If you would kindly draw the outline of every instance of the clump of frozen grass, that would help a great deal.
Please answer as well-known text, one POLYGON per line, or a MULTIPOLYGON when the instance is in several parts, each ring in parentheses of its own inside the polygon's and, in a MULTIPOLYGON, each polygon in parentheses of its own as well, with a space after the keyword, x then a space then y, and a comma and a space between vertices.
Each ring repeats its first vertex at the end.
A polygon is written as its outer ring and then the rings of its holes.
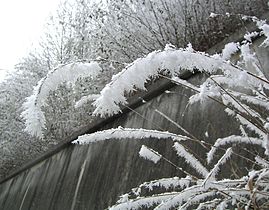
MULTIPOLYGON (((269 176, 268 160, 269 148, 268 120, 262 112, 268 110, 269 104, 268 95, 269 83, 264 74, 258 59, 251 49, 251 40, 259 32, 252 32, 244 36, 246 40, 241 43, 231 43, 227 44, 221 54, 211 56, 200 52, 196 52, 190 47, 183 49, 167 48, 163 51, 156 51, 143 58, 137 60, 113 78, 111 82, 102 90, 100 98, 95 101, 96 108, 95 114, 106 115, 111 115, 120 111, 120 104, 126 105, 128 103, 123 93, 133 91, 138 88, 145 89, 144 85, 151 77, 157 77, 162 69, 168 69, 173 82, 193 90, 196 94, 190 98, 190 103, 203 102, 208 99, 216 101, 226 107, 225 111, 236 119, 240 124, 242 135, 233 135, 218 139, 208 152, 208 162, 212 164, 216 150, 225 150, 225 152, 208 171, 209 166, 205 166, 182 146, 181 142, 175 142, 174 147, 180 157, 184 157, 185 161, 194 168, 200 176, 190 176, 192 184, 184 187, 180 191, 176 191, 176 185, 172 185, 167 192, 144 197, 141 193, 141 187, 136 194, 137 198, 132 198, 131 193, 125 195, 125 200, 120 200, 109 209, 135 209, 153 207, 157 209, 168 209, 173 208, 186 209, 196 207, 200 209, 223 209, 228 207, 245 208, 259 208, 264 209, 268 208, 269 187, 267 187, 269 176), (249 158, 233 152, 232 148, 224 149, 228 145, 233 145, 250 144, 263 148, 264 153, 250 161, 260 166, 260 170, 255 170, 240 179, 218 179, 218 175, 221 171, 221 167, 231 158, 235 155, 247 159, 249 158), (208 79, 198 87, 176 77, 184 68, 193 71, 194 67, 198 71, 208 74, 208 79), (229 60, 233 54, 240 51, 241 57, 240 66, 232 64, 229 60), (138 75, 140 69, 144 70, 142 76, 132 79, 134 75, 138 75), (248 136, 250 132, 255 133, 255 137, 248 136), (108 95, 113 97, 107 101, 108 95)), ((253 19, 266 38, 268 26, 265 22, 253 19)), ((265 39, 262 46, 267 46, 268 38, 265 39)), ((158 152, 158 159, 162 157, 158 152)), ((214 18, 215 14, 210 15, 214 18)))
MULTIPOLYGON (((94 103, 96 107, 94 114, 102 116, 110 116, 121 111, 121 106, 128 103, 125 94, 141 89, 145 90, 145 84, 148 80, 157 77, 166 72, 174 83, 191 89, 196 93, 190 99, 190 103, 204 102, 209 99, 217 102, 223 105, 227 113, 232 116, 240 123, 242 135, 233 135, 218 139, 210 148, 208 155, 208 162, 213 163, 213 158, 217 150, 225 150, 224 154, 219 158, 213 166, 205 165, 182 145, 182 141, 191 140, 197 141, 204 146, 209 145, 196 139, 167 132, 141 129, 116 128, 85 135, 78 138, 72 143, 87 144, 110 139, 141 139, 145 138, 164 139, 172 139, 178 156, 183 157, 186 162, 197 172, 198 176, 196 176, 173 163, 157 152, 143 145, 139 153, 141 157, 157 163, 162 158, 186 174, 188 178, 171 178, 156 180, 151 183, 145 183, 129 193, 123 195, 111 209, 136 209, 143 208, 168 209, 173 208, 186 209, 196 207, 200 209, 222 209, 230 207, 241 209, 268 209, 269 189, 268 185, 269 175, 268 161, 269 151, 269 117, 265 114, 268 110, 269 104, 268 98, 269 82, 254 52, 251 51, 252 38, 260 34, 264 35, 265 39, 260 47, 267 47, 269 43, 269 24, 254 17, 244 16, 242 18, 254 21, 261 32, 246 33, 244 42, 238 43, 230 43, 226 45, 221 54, 209 55, 203 52, 196 52, 190 44, 184 49, 178 49, 168 44, 163 51, 156 51, 136 60, 113 77, 111 82, 104 87, 94 103), (224 178, 218 178, 221 172, 221 168, 228 160, 236 155, 241 158, 250 159, 234 152, 231 148, 225 149, 228 144, 249 144, 259 146, 264 152, 256 156, 252 163, 259 167, 239 179, 224 178), (208 79, 198 87, 178 78, 183 70, 198 71, 208 75, 208 79), (149 196, 142 195, 142 187, 153 189, 152 186, 165 188, 166 192, 149 196), (229 60, 233 54, 241 51, 241 60, 238 65, 232 64, 229 60), (249 137, 250 133, 254 133, 255 137, 249 137), (134 194, 135 198, 129 196, 134 194)), ((25 111, 21 114, 26 121, 26 130, 33 135, 42 137, 42 129, 45 129, 45 119, 41 109, 50 91, 55 89, 63 82, 67 81, 73 83, 80 77, 89 76, 94 77, 101 69, 97 62, 93 62, 89 64, 81 63, 70 64, 62 66, 51 72, 35 86, 33 95, 28 98, 24 105, 25 111)), ((95 98, 91 96, 85 96, 75 105, 79 107, 88 101, 95 98)), ((210 17, 214 18, 218 15, 211 13, 210 17)))

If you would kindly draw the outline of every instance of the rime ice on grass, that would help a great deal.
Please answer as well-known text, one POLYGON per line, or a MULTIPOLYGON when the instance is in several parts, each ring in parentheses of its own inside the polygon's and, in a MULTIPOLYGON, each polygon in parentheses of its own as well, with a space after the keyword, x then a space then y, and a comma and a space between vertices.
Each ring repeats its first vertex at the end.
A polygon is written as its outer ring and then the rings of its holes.
POLYGON ((222 58, 225 60, 229 60, 233 54, 234 54, 239 50, 238 47, 238 43, 231 42, 231 43, 226 44, 222 52, 222 58))
POLYGON ((139 152, 139 156, 143 158, 151 161, 155 163, 155 164, 160 160, 162 156, 160 154, 144 145, 143 144, 139 152))
POLYGON ((175 142, 173 147, 176 151, 178 156, 183 157, 187 163, 188 163, 200 174, 204 177, 206 177, 208 173, 208 171, 194 155, 190 153, 180 144, 176 142, 175 142))
POLYGON ((96 142, 101 141, 116 139, 143 139, 147 138, 166 139, 171 139, 174 141, 181 141, 189 139, 188 137, 168 132, 164 132, 156 130, 138 129, 129 128, 117 127, 119 128, 114 128, 102 131, 99 131, 91 134, 87 134, 77 137, 79 138, 71 143, 76 144, 88 144, 96 142))
POLYGON ((221 148, 226 145, 233 144, 241 144, 241 143, 258 145, 262 146, 263 145, 263 141, 262 140, 258 138, 248 137, 232 135, 224 138, 221 138, 217 139, 213 146, 212 146, 210 151, 207 154, 207 162, 210 163, 214 159, 214 155, 219 147, 220 148, 221 148))
POLYGON ((205 71, 211 74, 220 69, 224 71, 236 71, 236 68, 230 65, 221 58, 207 55, 207 54, 200 52, 193 52, 189 46, 187 49, 175 49, 167 46, 164 51, 154 51, 143 58, 139 58, 129 65, 119 73, 113 76, 112 81, 104 87, 104 88, 101 92, 101 96, 93 103, 96 107, 94 114, 100 114, 100 116, 111 115, 118 113, 121 109, 119 105, 123 105, 127 104, 127 100, 124 94, 139 89, 145 90, 145 83, 152 78, 158 76, 158 74, 161 70, 168 69, 172 76, 176 76, 186 69, 190 71, 197 69, 200 71, 205 71))
MULTIPOLYGON (((226 107, 225 111, 239 121, 242 136, 233 135, 223 138, 219 138, 208 153, 208 162, 212 162, 214 155, 218 148, 224 149, 223 147, 232 144, 250 144, 259 146, 265 150, 265 156, 269 154, 268 118, 264 117, 264 114, 253 107, 257 106, 264 110, 268 110, 268 96, 265 90, 269 90, 269 83, 262 71, 259 62, 250 48, 252 37, 258 35, 255 32, 244 36, 248 40, 241 43, 241 45, 233 43, 227 44, 221 55, 210 56, 200 53, 194 62, 193 49, 178 51, 168 46, 163 52, 154 52, 150 55, 136 61, 117 76, 116 80, 126 82, 130 75, 135 74, 140 69, 145 69, 146 65, 152 64, 137 85, 135 81, 121 87, 123 91, 117 91, 118 84, 114 80, 107 86, 98 102, 96 112, 102 115, 116 113, 120 109, 118 105, 127 103, 124 95, 124 91, 132 91, 137 87, 143 89, 146 81, 153 76, 158 76, 158 69, 167 69, 171 68, 172 80, 175 83, 191 89, 197 93, 190 100, 191 103, 204 100, 209 97, 214 99, 226 107), (215 73, 215 75, 207 75, 210 77, 199 87, 172 76, 179 73, 182 65, 192 71, 192 67, 208 73, 215 73), (252 68, 257 75, 223 60, 229 60, 232 54, 236 53, 239 49, 241 52, 242 63, 248 68, 252 68), (106 107, 100 109, 105 98, 105 94, 112 90, 117 92, 117 97, 109 101, 115 106, 113 111, 106 107), (224 69, 219 65, 219 72, 214 71, 216 62, 228 68, 224 69), (199 63, 199 56, 203 57, 203 61, 204 67, 200 69, 199 63), (176 62, 172 58, 180 59, 185 58, 183 65, 176 62), (162 58, 159 64, 155 59, 157 58, 162 58), (255 133, 255 137, 249 137, 250 133, 255 133), (246 90, 250 93, 241 92, 241 90, 246 90)), ((217 180, 217 175, 220 171, 220 167, 234 154, 231 147, 226 150, 224 155, 217 159, 216 163, 209 171, 191 154, 180 144, 175 142, 174 146, 179 156, 184 157, 187 163, 197 170, 202 177, 201 179, 193 180, 193 185, 187 186, 179 192, 174 192, 162 194, 155 194, 149 197, 142 197, 140 186, 134 192, 137 197, 121 203, 116 204, 112 209, 122 209, 119 207, 124 207, 127 209, 137 209, 143 207, 154 207, 154 209, 168 209, 173 208, 186 209, 190 207, 196 206, 200 209, 223 209, 229 206, 237 206, 242 201, 246 202, 245 208, 255 204, 251 203, 254 197, 256 203, 268 199, 268 181, 269 175, 268 166, 269 164, 267 160, 258 156, 255 158, 256 164, 263 168, 239 179, 227 179, 217 180), (252 188, 247 188, 255 176, 255 190, 249 190, 252 188), (257 194, 256 190, 262 193, 257 194)), ((267 25, 263 22, 259 22, 255 20, 265 36, 269 35, 267 25)), ((266 37, 263 47, 267 45, 268 41, 266 37)), ((144 186, 151 186, 147 182, 144 186)), ((214 17, 217 15, 213 14, 210 16, 214 17)), ((157 179, 156 183, 160 183, 157 179)))

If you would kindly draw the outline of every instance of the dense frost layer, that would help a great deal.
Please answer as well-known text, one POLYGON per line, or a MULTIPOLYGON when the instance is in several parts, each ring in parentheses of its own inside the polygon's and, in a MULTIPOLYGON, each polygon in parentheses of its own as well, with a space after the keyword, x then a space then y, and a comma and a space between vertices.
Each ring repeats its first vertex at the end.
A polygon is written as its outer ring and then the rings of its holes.
POLYGON ((208 163, 212 162, 213 158, 214 158, 214 154, 215 154, 218 148, 221 148, 226 145, 231 144, 243 144, 241 143, 250 144, 254 144, 262 146, 263 144, 263 140, 257 138, 249 137, 239 136, 231 135, 231 136, 223 138, 221 138, 217 139, 215 143, 212 147, 211 149, 207 154, 207 159, 208 163))
POLYGON ((164 132, 155 130, 140 129, 126 128, 119 127, 119 128, 105 130, 103 131, 99 131, 91 134, 87 134, 77 137, 79 138, 71 143, 78 144, 87 144, 96 142, 100 141, 116 139, 141 139, 150 138, 165 139, 169 138, 175 141, 187 140, 189 138, 188 137, 168 132, 164 132))
POLYGON ((176 142, 175 141, 174 147, 176 151, 179 156, 184 158, 186 162, 190 164, 196 171, 204 177, 206 177, 208 173, 208 171, 201 163, 196 157, 187 151, 186 150, 182 145, 176 142))
POLYGON ((164 51, 155 51, 142 58, 136 60, 120 72, 113 77, 111 82, 105 86, 105 88, 101 92, 101 96, 93 103, 96 107, 94 114, 100 114, 102 117, 106 115, 112 115, 120 112, 120 105, 126 105, 127 101, 124 95, 126 93, 132 92, 138 89, 142 89, 145 90, 145 83, 152 78, 158 76, 158 73, 163 72, 163 70, 167 70, 173 76, 180 74, 183 70, 187 69, 191 71, 197 69, 201 71, 205 70, 209 73, 214 73, 219 69, 223 69, 223 71, 232 71, 236 69, 227 63, 220 57, 211 57, 204 53, 194 52, 192 48, 180 49, 177 50, 168 46, 164 51))
POLYGON ((238 45, 240 44, 232 42, 227 44, 226 44, 222 52, 222 58, 225 60, 229 60, 233 54, 234 54, 239 50, 238 45))
POLYGON ((43 113, 41 109, 45 103, 48 96, 50 92, 56 90, 62 82, 67 82, 74 85, 78 78, 89 77, 95 77, 101 72, 101 68, 97 62, 86 63, 82 63, 74 63, 61 66, 49 72, 46 77, 39 81, 38 85, 35 87, 32 95, 26 99, 26 101, 23 106, 24 110, 21 116, 25 119, 26 131, 34 136, 42 138, 42 130, 46 128, 45 123, 45 118, 43 113))

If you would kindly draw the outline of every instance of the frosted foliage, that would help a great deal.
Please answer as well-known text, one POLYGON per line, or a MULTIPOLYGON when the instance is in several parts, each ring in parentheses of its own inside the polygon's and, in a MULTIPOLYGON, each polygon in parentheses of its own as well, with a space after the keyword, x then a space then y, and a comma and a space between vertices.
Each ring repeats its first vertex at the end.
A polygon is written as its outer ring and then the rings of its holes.
POLYGON ((178 194, 167 201, 162 203, 154 209, 159 210, 164 210, 172 208, 178 206, 180 206, 185 202, 191 197, 202 193, 201 188, 201 186, 192 186, 184 190, 180 193, 178 193, 178 194))
MULTIPOLYGON (((198 180, 196 185, 191 186, 183 190, 176 195, 167 200, 163 201, 160 205, 153 209, 163 210, 168 209, 170 209, 175 207, 179 207, 181 208, 185 206, 183 205, 189 206, 187 205, 195 204, 195 202, 199 202, 203 200, 208 204, 208 200, 205 199, 212 197, 212 194, 214 198, 218 191, 219 192, 225 192, 227 196, 222 197, 222 201, 229 201, 230 197, 234 196, 236 194, 237 199, 238 198, 242 198, 245 196, 250 196, 250 192, 245 189, 239 190, 235 188, 241 184, 248 183, 244 180, 235 180, 234 184, 233 186, 229 186, 229 182, 233 183, 233 180, 226 180, 226 183, 221 181, 215 181, 209 180, 207 185, 209 186, 205 187, 202 183, 200 184, 198 183, 202 180, 198 180), (215 189, 216 191, 212 190, 215 189)), ((222 193, 217 194, 220 196, 221 194, 222 193)))
POLYGON ((245 88, 254 90, 256 88, 260 88, 258 87, 262 85, 265 88, 267 88, 267 83, 263 83, 260 81, 256 81, 258 80, 254 78, 246 71, 239 68, 234 71, 226 72, 225 71, 226 75, 212 75, 207 81, 211 80, 211 84, 213 78, 218 84, 223 85, 227 85, 231 88, 233 89, 236 88, 241 88, 239 89, 245 88))
POLYGON ((183 69, 187 69, 193 72, 193 69, 197 69, 201 71, 205 70, 209 73, 215 73, 218 69, 222 69, 225 71, 233 71, 235 68, 222 60, 224 59, 209 56, 204 53, 196 52, 192 52, 189 47, 188 50, 184 49, 177 49, 166 47, 164 51, 155 51, 147 55, 146 57, 138 59, 129 65, 119 73, 114 76, 113 77, 111 82, 105 86, 105 88, 101 92, 101 96, 93 103, 96 107, 94 114, 100 114, 102 117, 106 115, 112 115, 120 112, 120 104, 124 105, 127 104, 127 100, 124 94, 125 92, 129 93, 139 89, 145 90, 145 82, 154 77, 156 77, 161 70, 168 69, 172 75, 176 75, 180 73, 183 69))
POLYGON ((47 75, 39 90, 39 94, 37 95, 37 99, 36 99, 39 104, 43 104, 47 98, 49 92, 57 89, 59 85, 63 83, 63 82, 67 82, 73 84, 77 81, 78 78, 90 77, 94 78, 95 77, 100 73, 102 69, 101 68, 97 62, 92 62, 90 63, 74 63, 61 66, 50 72, 47 75))
POLYGON ((220 95, 220 88, 212 83, 213 82, 207 82, 207 81, 200 85, 201 86, 197 89, 198 91, 198 93, 191 96, 189 99, 190 104, 196 103, 198 102, 202 103, 209 99, 207 98, 210 97, 219 97, 220 95))
POLYGON ((248 33, 244 35, 244 39, 250 42, 251 42, 253 41, 251 40, 259 35, 259 33, 255 31, 250 33, 248 31, 248 33))
POLYGON ((262 128, 256 127, 258 126, 250 122, 246 119, 240 115, 236 115, 236 118, 240 121, 241 125, 244 125, 247 129, 256 133, 260 138, 261 139, 265 139, 266 137, 266 133, 262 130, 260 129, 262 128))
POLYGON ((266 37, 267 38, 263 41, 262 45, 266 47, 268 47, 269 45, 269 25, 265 23, 267 22, 265 21, 263 21, 259 20, 258 22, 257 20, 257 25, 259 28, 260 29, 261 29, 263 33, 266 37))
POLYGON ((175 196, 176 193, 164 193, 162 194, 157 195, 159 196, 145 197, 140 197, 137 199, 133 200, 129 200, 126 202, 121 203, 116 205, 109 208, 109 210, 120 210, 124 209, 127 210, 138 209, 144 207, 144 208, 148 208, 156 204, 160 204, 164 200, 166 200, 174 196, 175 196))
POLYGON ((242 94, 241 93, 240 98, 248 103, 255 105, 259 105, 260 106, 264 109, 268 111, 269 111, 269 101, 266 101, 268 100, 264 97, 258 96, 253 96, 242 94))
POLYGON ((165 139, 169 138, 175 141, 179 141, 188 139, 188 137, 168 132, 164 132, 155 130, 139 129, 125 128, 119 127, 119 128, 104 130, 105 131, 100 131, 90 134, 83 135, 78 137, 79 138, 71 143, 78 144, 88 144, 100 141, 115 139, 141 139, 150 138, 165 139))
POLYGON ((198 204, 203 201, 207 199, 205 198, 211 197, 216 195, 216 192, 214 191, 210 191, 212 192, 207 192, 203 193, 190 197, 186 203, 179 208, 180 210, 184 210, 184 209, 186 210, 194 204, 198 204))
POLYGON ((222 58, 225 60, 229 60, 233 54, 235 54, 238 50, 238 44, 233 42, 226 44, 222 52, 222 58))
POLYGON ((25 120, 25 131, 34 136, 38 136, 41 137, 43 136, 42 129, 43 128, 45 128, 45 117, 42 111, 40 106, 37 106, 35 101, 37 97, 40 86, 41 86, 44 79, 39 81, 38 85, 34 88, 33 95, 32 95, 26 99, 26 101, 23 105, 24 110, 21 114, 21 115, 25 120))
POLYGON ((172 81, 178 84, 179 85, 181 85, 188 88, 196 91, 199 92, 199 91, 201 89, 197 88, 197 86, 193 85, 185 80, 181 79, 177 77, 172 77, 172 81))
POLYGON ((155 164, 161 159, 161 155, 159 154, 155 151, 151 149, 144 145, 143 144, 139 152, 139 156, 143 158, 151 161, 155 163, 155 164))
POLYGON ((177 177, 173 177, 171 178, 167 178, 156 180, 155 180, 141 184, 139 187, 132 189, 132 192, 136 195, 140 195, 142 188, 148 189, 150 191, 157 187, 166 189, 179 187, 181 188, 185 188, 190 186, 192 180, 191 177, 181 178, 177 177))
POLYGON ((59 86, 61 84, 65 82, 72 84, 76 82, 78 78, 89 77, 96 77, 100 73, 101 69, 97 62, 92 62, 90 63, 74 63, 61 66, 49 72, 46 77, 39 81, 38 85, 35 87, 32 95, 26 99, 26 101, 23 105, 24 110, 21 115, 24 118, 26 127, 25 130, 32 135, 42 138, 43 134, 42 130, 46 128, 46 123, 44 115, 42 111, 42 106, 46 105, 46 100, 50 92, 56 90, 59 86))
POLYGON ((213 168, 208 174, 204 182, 204 185, 206 185, 206 183, 207 183, 209 179, 215 179, 215 177, 218 173, 220 169, 220 166, 224 164, 227 160, 228 159, 229 159, 232 153, 232 148, 228 148, 223 156, 219 159, 217 163, 213 168))
POLYGON ((242 143, 249 144, 254 144, 262 146, 264 141, 258 138, 248 137, 242 136, 238 136, 232 135, 230 136, 225 138, 221 138, 217 139, 215 143, 211 148, 211 149, 207 154, 207 160, 209 164, 214 158, 214 155, 219 147, 226 146, 224 145, 231 144, 238 144, 242 143))
POLYGON ((250 115, 257 117, 255 118, 259 118, 262 122, 262 123, 266 123, 265 122, 259 113, 252 108, 246 104, 242 103, 239 103, 235 100, 229 94, 233 94, 231 95, 236 96, 238 95, 237 92, 231 91, 228 92, 230 93, 228 94, 222 94, 222 100, 224 104, 228 105, 232 105, 232 107, 239 111, 241 113, 248 114, 252 114, 250 115))
POLYGON ((187 162, 200 174, 204 177, 206 177, 208 173, 208 170, 203 166, 199 160, 198 160, 191 154, 180 144, 176 142, 174 143, 174 147, 176 151, 179 156, 184 158, 186 162, 187 162))
POLYGON ((253 52, 252 53, 250 49, 250 45, 248 42, 247 44, 243 44, 240 48, 241 52, 241 56, 243 59, 245 65, 247 69, 254 69, 254 70, 258 75, 259 76, 263 76, 263 74, 259 65, 259 61, 258 60, 253 52))

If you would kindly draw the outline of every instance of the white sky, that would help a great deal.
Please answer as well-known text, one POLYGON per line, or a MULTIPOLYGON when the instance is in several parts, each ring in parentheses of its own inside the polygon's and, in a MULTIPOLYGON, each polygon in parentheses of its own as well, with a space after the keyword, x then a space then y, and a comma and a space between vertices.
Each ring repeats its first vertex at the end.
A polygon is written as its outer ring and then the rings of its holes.
POLYGON ((19 62, 22 57, 26 55, 30 51, 33 44, 38 42, 39 38, 42 34, 43 28, 49 15, 55 11, 60 0, 0 0, 0 75, 0 79, 3 78, 4 71, 2 69, 13 69, 15 64, 19 62))

